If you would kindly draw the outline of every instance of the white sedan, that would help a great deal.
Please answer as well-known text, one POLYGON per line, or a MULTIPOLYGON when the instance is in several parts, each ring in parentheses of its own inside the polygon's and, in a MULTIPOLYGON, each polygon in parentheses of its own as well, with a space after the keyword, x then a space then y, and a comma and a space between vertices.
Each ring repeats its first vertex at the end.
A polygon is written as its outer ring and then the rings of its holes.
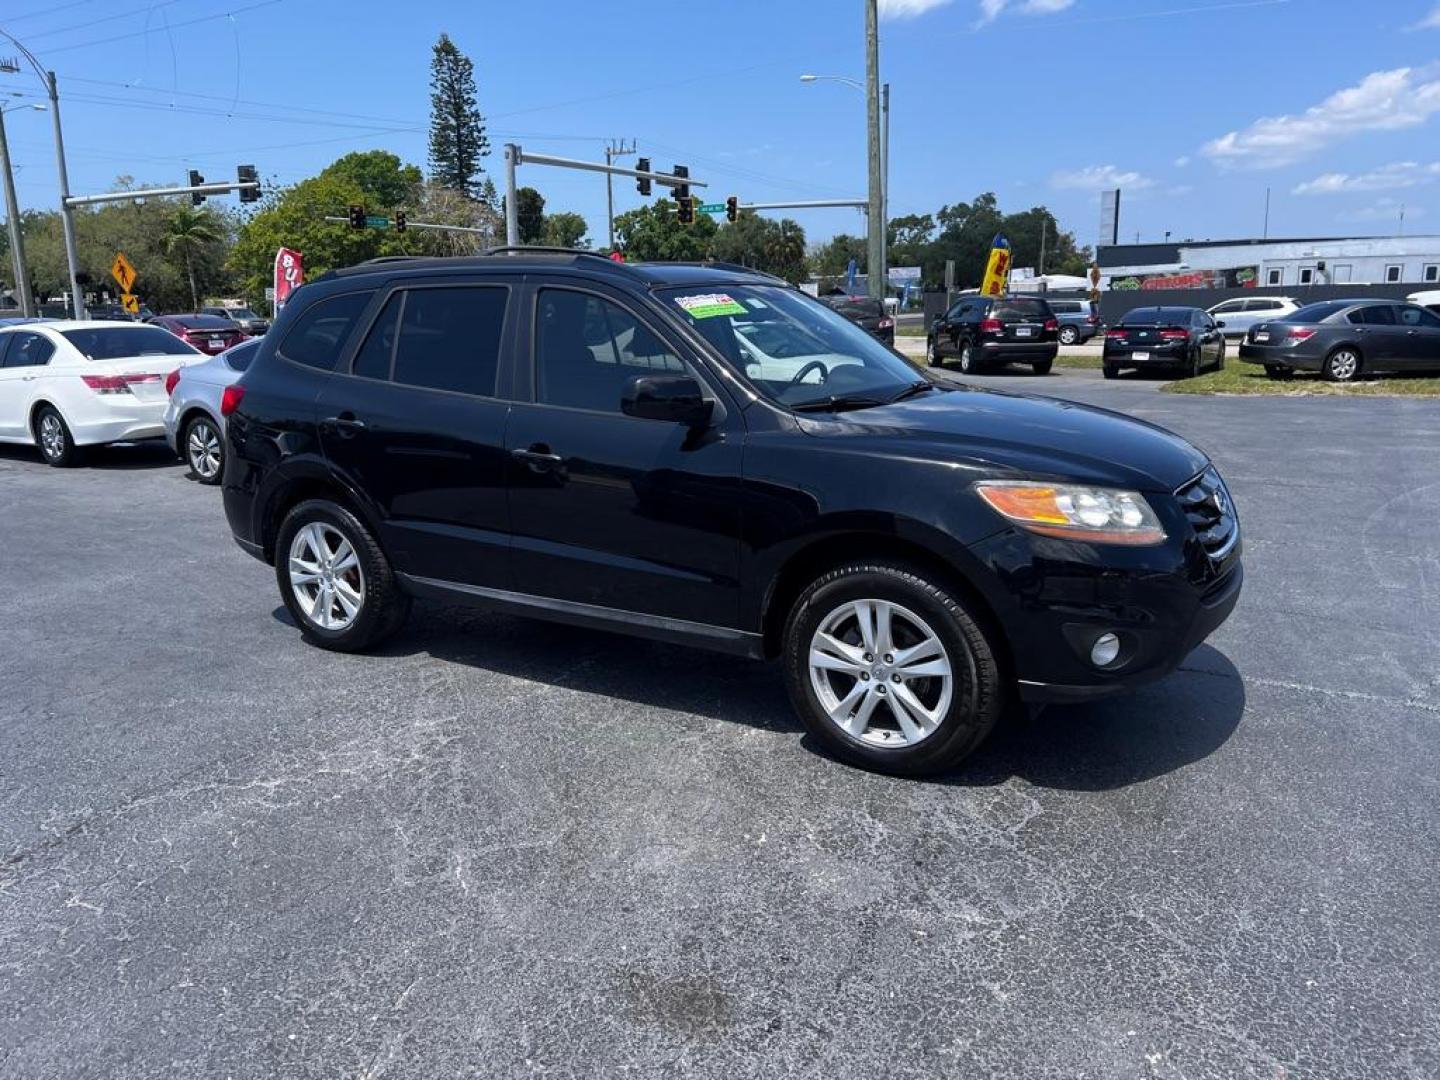
POLYGON ((62 467, 78 463, 79 447, 165 436, 163 418, 168 400, 165 378, 179 367, 204 361, 204 354, 158 326, 102 321, 64 321, 18 325, 0 329, 0 442, 37 445, 48 464, 62 467))

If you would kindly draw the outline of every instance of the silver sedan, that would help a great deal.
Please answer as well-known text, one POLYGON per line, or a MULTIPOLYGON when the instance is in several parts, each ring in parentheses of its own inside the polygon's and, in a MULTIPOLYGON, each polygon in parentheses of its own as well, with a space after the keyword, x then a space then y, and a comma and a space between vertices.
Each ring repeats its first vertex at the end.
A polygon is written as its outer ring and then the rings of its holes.
POLYGON ((198 481, 210 485, 219 484, 223 472, 225 422, 221 410, 221 401, 225 388, 235 383, 251 362, 261 342, 258 338, 242 342, 204 362, 179 369, 168 379, 169 401, 163 420, 168 443, 187 464, 198 481))

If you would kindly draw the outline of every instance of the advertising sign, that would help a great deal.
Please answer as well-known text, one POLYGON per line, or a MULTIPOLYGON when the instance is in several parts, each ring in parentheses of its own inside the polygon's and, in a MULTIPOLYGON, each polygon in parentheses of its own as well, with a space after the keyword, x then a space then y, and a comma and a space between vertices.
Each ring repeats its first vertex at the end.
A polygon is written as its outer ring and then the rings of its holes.
POLYGON ((275 313, 278 314, 290 296, 303 282, 303 254, 283 247, 277 251, 274 267, 274 293, 275 313))
POLYGON ((993 296, 1003 295, 1006 291, 1011 263, 1011 252, 1008 240, 1001 234, 997 234, 992 243, 992 247, 980 291, 982 295, 993 296))

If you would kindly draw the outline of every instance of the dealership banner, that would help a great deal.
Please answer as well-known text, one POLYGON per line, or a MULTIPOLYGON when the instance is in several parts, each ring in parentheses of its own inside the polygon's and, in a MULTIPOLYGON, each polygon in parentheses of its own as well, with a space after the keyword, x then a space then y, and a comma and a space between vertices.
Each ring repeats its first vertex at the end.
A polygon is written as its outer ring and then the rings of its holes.
POLYGON ((275 314, 278 314, 290 296, 303 282, 303 254, 283 247, 278 250, 275 260, 273 281, 275 314))
POLYGON ((1190 289, 1253 288, 1259 284, 1259 267, 1249 266, 1231 269, 1182 271, 1152 274, 1134 275, 1112 278, 1109 289, 1123 291, 1148 291, 1190 289))
POLYGON ((980 292, 988 296, 1001 296, 1006 291, 1011 263, 1011 253, 1009 241, 1001 234, 997 234, 992 242, 992 246, 980 292))

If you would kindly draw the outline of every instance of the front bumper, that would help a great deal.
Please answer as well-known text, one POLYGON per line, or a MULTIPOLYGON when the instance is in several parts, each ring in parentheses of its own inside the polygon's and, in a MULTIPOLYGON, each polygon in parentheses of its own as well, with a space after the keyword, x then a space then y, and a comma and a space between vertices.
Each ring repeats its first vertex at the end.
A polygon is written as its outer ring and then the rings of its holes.
POLYGON ((1323 357, 1308 355, 1300 351, 1279 346, 1258 345, 1248 342, 1240 344, 1239 357, 1242 362, 1299 370, 1320 371, 1323 366, 1323 357))

